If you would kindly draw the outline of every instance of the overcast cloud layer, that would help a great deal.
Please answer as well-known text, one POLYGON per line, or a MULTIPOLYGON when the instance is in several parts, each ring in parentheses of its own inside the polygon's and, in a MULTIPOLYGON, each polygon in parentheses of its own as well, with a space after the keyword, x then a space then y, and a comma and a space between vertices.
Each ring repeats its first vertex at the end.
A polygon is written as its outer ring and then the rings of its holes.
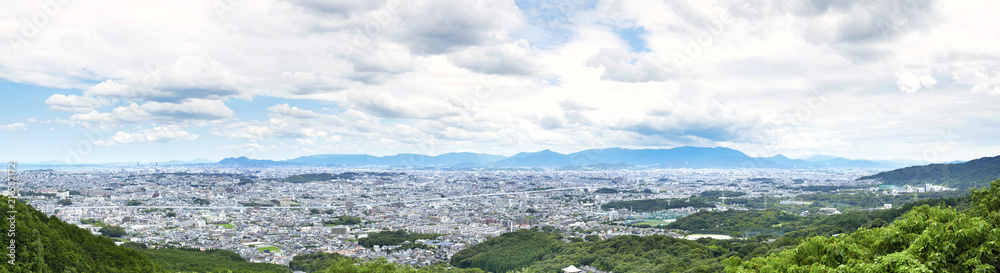
POLYGON ((995 1, 906 0, 902 1, 522 1, 465 0, 449 1, 257 1, 223 0, 173 1, 156 4, 112 0, 74 1, 45 0, 0 2, 0 80, 19 86, 35 86, 51 92, 44 101, 26 100, 28 116, 0 124, 4 140, 26 140, 42 134, 68 135, 54 143, 24 141, 29 148, 0 148, 23 161, 150 161, 237 156, 280 159, 319 153, 430 154, 463 151, 505 154, 546 149, 566 152, 605 147, 664 148, 688 145, 733 147, 754 156, 827 154, 852 158, 903 159, 936 162, 1000 155, 1000 24, 995 24, 1000 5, 995 1), (45 146, 69 147, 39 154, 24 152, 33 147, 49 151, 45 146), (82 140, 94 146, 84 154, 77 146, 82 140), (151 152, 137 155, 129 146, 151 152))

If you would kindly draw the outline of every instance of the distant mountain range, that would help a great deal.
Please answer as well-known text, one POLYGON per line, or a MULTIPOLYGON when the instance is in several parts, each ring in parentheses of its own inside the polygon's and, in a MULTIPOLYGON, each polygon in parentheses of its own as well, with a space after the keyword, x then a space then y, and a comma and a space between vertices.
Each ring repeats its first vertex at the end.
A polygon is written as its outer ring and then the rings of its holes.
POLYGON ((865 169, 888 169, 907 166, 903 163, 891 161, 859 160, 828 156, 814 156, 802 159, 793 159, 780 155, 769 157, 752 157, 734 149, 719 147, 712 148, 688 146, 668 149, 633 149, 619 148, 593 149, 567 154, 546 150, 535 152, 524 152, 508 157, 497 155, 474 153, 449 153, 433 156, 414 154, 401 154, 389 156, 375 156, 363 154, 329 154, 305 156, 288 160, 278 161, 250 159, 245 157, 223 159, 215 164, 253 166, 299 165, 334 166, 395 166, 418 167, 446 167, 459 168, 466 167, 489 168, 538 168, 583 169, 590 167, 601 169, 614 168, 646 167, 657 168, 775 168, 798 169, 827 169, 842 168, 865 169))
POLYGON ((987 187, 991 181, 1000 179, 1000 156, 986 157, 960 163, 933 164, 908 167, 880 173, 859 178, 859 180, 878 179, 884 184, 899 185, 915 185, 920 186, 927 184, 940 185, 955 188, 959 190, 966 190, 972 187, 987 187))

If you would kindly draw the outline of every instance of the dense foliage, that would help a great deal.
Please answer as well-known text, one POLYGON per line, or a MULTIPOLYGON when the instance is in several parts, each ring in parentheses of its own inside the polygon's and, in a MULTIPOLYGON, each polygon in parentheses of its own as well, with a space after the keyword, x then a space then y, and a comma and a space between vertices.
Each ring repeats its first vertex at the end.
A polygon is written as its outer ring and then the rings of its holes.
POLYGON ((337 225, 353 225, 360 224, 361 222, 361 218, 357 217, 347 216, 337 216, 335 220, 326 220, 322 222, 323 224, 328 226, 337 225))
POLYGON ((294 183, 303 183, 317 181, 325 181, 337 179, 352 180, 359 176, 365 175, 376 176, 393 176, 400 175, 400 173, 382 172, 365 172, 361 173, 355 172, 345 172, 338 174, 322 173, 293 175, 284 179, 285 182, 294 183))
MULTIPOLYGON (((815 214, 805 218, 775 210, 735 210, 711 212, 704 211, 694 214, 675 222, 689 230, 714 231, 736 235, 747 229, 766 229, 785 232, 784 236, 766 235, 746 239, 718 240, 704 238, 694 241, 673 238, 668 236, 638 236, 624 235, 601 240, 596 235, 588 235, 586 240, 561 241, 561 235, 545 231, 521 230, 496 237, 462 251, 453 256, 451 262, 453 266, 467 268, 481 268, 490 272, 505 272, 512 270, 519 272, 556 272, 570 265, 578 266, 588 265, 595 266, 605 271, 624 272, 723 272, 725 261, 750 261, 793 248, 802 243, 810 241, 813 236, 830 236, 836 234, 848 236, 855 232, 887 226, 912 210, 927 205, 949 206, 957 208, 969 207, 967 197, 959 198, 942 198, 919 201, 884 210, 861 210, 831 216, 815 214)), ((986 207, 980 211, 1000 211, 1000 189, 995 192, 978 194, 985 196, 997 196, 996 207, 986 207)), ((1000 223, 1000 213, 994 213, 995 220, 1000 223)))
POLYGON ((523 272, 559 272, 560 269, 570 265, 590 265, 595 266, 605 271, 622 272, 714 272, 722 269, 721 258, 730 252, 722 248, 714 246, 710 246, 697 242, 665 236, 616 236, 605 241, 562 244, 556 247, 557 251, 543 260, 531 264, 523 272))
POLYGON ((922 206, 912 210, 897 221, 885 227, 865 229, 840 237, 813 237, 794 248, 767 257, 757 258, 744 262, 738 258, 727 259, 727 272, 935 272, 994 272, 1000 260, 995 254, 1000 253, 1000 231, 981 218, 969 216, 950 208, 922 206))
POLYGON ((783 212, 778 210, 746 210, 707 211, 703 210, 685 217, 678 219, 674 222, 667 225, 666 228, 696 231, 712 231, 738 235, 748 229, 773 228, 783 222, 789 222, 799 220, 800 216, 783 212))
POLYGON ((422 239, 434 239, 442 235, 440 234, 430 234, 410 233, 403 230, 399 230, 395 231, 385 231, 368 234, 368 237, 359 239, 358 243, 364 247, 371 248, 376 245, 383 246, 392 246, 401 245, 405 242, 413 243, 417 240, 422 239))
POLYGON ((698 194, 697 196, 712 199, 717 199, 721 197, 725 197, 729 198, 736 197, 740 197, 745 195, 747 193, 724 190, 715 190, 711 191, 705 191, 698 194))
POLYGON ((881 207, 886 204, 900 205, 920 200, 936 198, 957 197, 968 195, 968 189, 959 191, 945 191, 889 195, 873 192, 861 191, 863 192, 839 193, 828 193, 804 194, 796 196, 796 200, 814 202, 812 207, 866 208, 870 208, 881 207))
POLYGON ((941 185, 958 189, 963 191, 973 187, 985 187, 991 181, 1000 177, 1000 156, 987 157, 956 164, 935 164, 907 167, 860 178, 857 180, 880 179, 883 184, 923 186, 925 184, 941 185))
POLYGON ((317 174, 305 174, 293 175, 288 177, 284 179, 285 182, 294 183, 303 183, 317 181, 326 181, 334 179, 335 175, 327 173, 319 173, 317 174))
POLYGON ((289 263, 290 270, 309 272, 321 271, 330 267, 337 261, 351 258, 335 253, 316 252, 318 253, 304 254, 296 255, 289 263))
POLYGON ((675 208, 693 207, 696 208, 709 208, 714 207, 714 205, 701 199, 680 199, 672 198, 670 199, 647 199, 609 202, 601 205, 601 208, 605 210, 614 209, 630 209, 636 212, 648 212, 657 211, 675 208))
POLYGON ((475 267, 484 269, 490 272, 507 272, 511 270, 518 272, 560 272, 560 269, 571 265, 576 266, 591 265, 605 271, 622 272, 719 272, 723 270, 723 260, 729 257, 739 257, 745 259, 761 256, 776 248, 777 242, 765 243, 766 237, 758 237, 746 240, 724 240, 702 239, 692 241, 659 235, 645 236, 624 235, 602 240, 593 237, 585 241, 577 240, 566 243, 557 239, 561 235, 535 230, 520 230, 495 237, 457 253, 452 259, 451 264, 457 267, 475 267))
POLYGON ((595 193, 606 193, 611 194, 618 193, 619 191, 615 189, 609 188, 601 188, 597 190, 596 189, 595 193))
POLYGON ((169 272, 211 272, 234 273, 267 272, 291 272, 288 268, 280 265, 265 263, 252 263, 248 262, 238 254, 229 250, 215 249, 201 251, 200 249, 188 248, 165 248, 153 249, 138 247, 135 245, 129 245, 147 257, 159 266, 169 272))
POLYGON ((559 245, 564 244, 558 239, 562 238, 557 234, 527 230, 519 230, 497 236, 458 252, 452 256, 451 265, 462 268, 480 268, 490 272, 505 272, 526 267, 554 253, 559 245))
POLYGON ((127 233, 123 227, 117 226, 104 226, 99 229, 99 233, 100 233, 104 236, 119 238, 127 234, 127 233))
POLYGON ((861 229, 849 234, 833 237, 812 237, 793 248, 765 257, 751 259, 731 258, 727 260, 727 272, 996 272, 1000 267, 1000 220, 1000 179, 992 182, 991 187, 973 191, 968 210, 960 211, 942 204, 934 207, 923 205, 912 209, 890 224, 884 226, 861 229))
POLYGON ((16 255, 13 266, 5 261, 0 267, 0 272, 161 272, 162 270, 137 251, 117 246, 109 238, 93 235, 88 231, 62 221, 54 216, 48 216, 16 199, 0 196, 0 203, 12 205, 13 209, 7 209, 15 212, 15 228, 14 236, 5 236, 5 246, 10 245, 8 241, 13 240, 15 247, 13 251, 16 255))

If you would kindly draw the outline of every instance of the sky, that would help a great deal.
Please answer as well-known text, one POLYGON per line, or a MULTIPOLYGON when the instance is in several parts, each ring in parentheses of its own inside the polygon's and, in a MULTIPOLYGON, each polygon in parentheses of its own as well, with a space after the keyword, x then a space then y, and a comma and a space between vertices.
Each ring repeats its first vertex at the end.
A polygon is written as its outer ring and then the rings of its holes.
POLYGON ((476 152, 506 155, 548 149, 565 153, 601 148, 730 147, 752 156, 782 155, 797 158, 818 154, 855 158, 942 162, 1000 155, 1000 24, 995 23, 1000 1, 885 0, 881 1, 645 1, 608 0, 524 1, 474 0, 435 1, 245 0, 185 0, 162 2, 111 0, 75 1, 0 1, 0 156, 11 161, 81 163, 207 159, 242 156, 278 160, 316 154, 374 154, 476 152))

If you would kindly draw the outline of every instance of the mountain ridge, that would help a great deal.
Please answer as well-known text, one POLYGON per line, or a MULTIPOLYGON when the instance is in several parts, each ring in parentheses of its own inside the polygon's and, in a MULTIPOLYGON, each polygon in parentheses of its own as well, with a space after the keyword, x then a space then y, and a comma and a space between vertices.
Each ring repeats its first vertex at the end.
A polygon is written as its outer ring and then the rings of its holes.
POLYGON ((930 184, 956 188, 960 190, 965 190, 971 187, 980 187, 988 185, 990 181, 1000 178, 1000 156, 984 157, 961 163, 939 163, 906 167, 859 178, 858 180, 880 179, 884 184, 903 185, 917 185, 930 184))
POLYGON ((773 168, 796 169, 831 169, 840 168, 863 169, 890 169, 905 166, 885 161, 878 161, 827 156, 811 156, 812 160, 792 159, 780 154, 770 157, 751 157, 738 150, 722 147, 703 147, 683 146, 666 149, 640 149, 616 148, 591 149, 565 154, 547 149, 535 152, 522 152, 508 157, 500 155, 467 152, 447 153, 433 156, 407 153, 383 156, 378 156, 363 154, 322 154, 303 156, 291 159, 278 161, 241 157, 224 159, 215 164, 253 166, 305 165, 330 166, 379 166, 489 168, 533 168, 537 167, 571 169, 590 166, 630 168, 639 167, 670 168, 773 168))

